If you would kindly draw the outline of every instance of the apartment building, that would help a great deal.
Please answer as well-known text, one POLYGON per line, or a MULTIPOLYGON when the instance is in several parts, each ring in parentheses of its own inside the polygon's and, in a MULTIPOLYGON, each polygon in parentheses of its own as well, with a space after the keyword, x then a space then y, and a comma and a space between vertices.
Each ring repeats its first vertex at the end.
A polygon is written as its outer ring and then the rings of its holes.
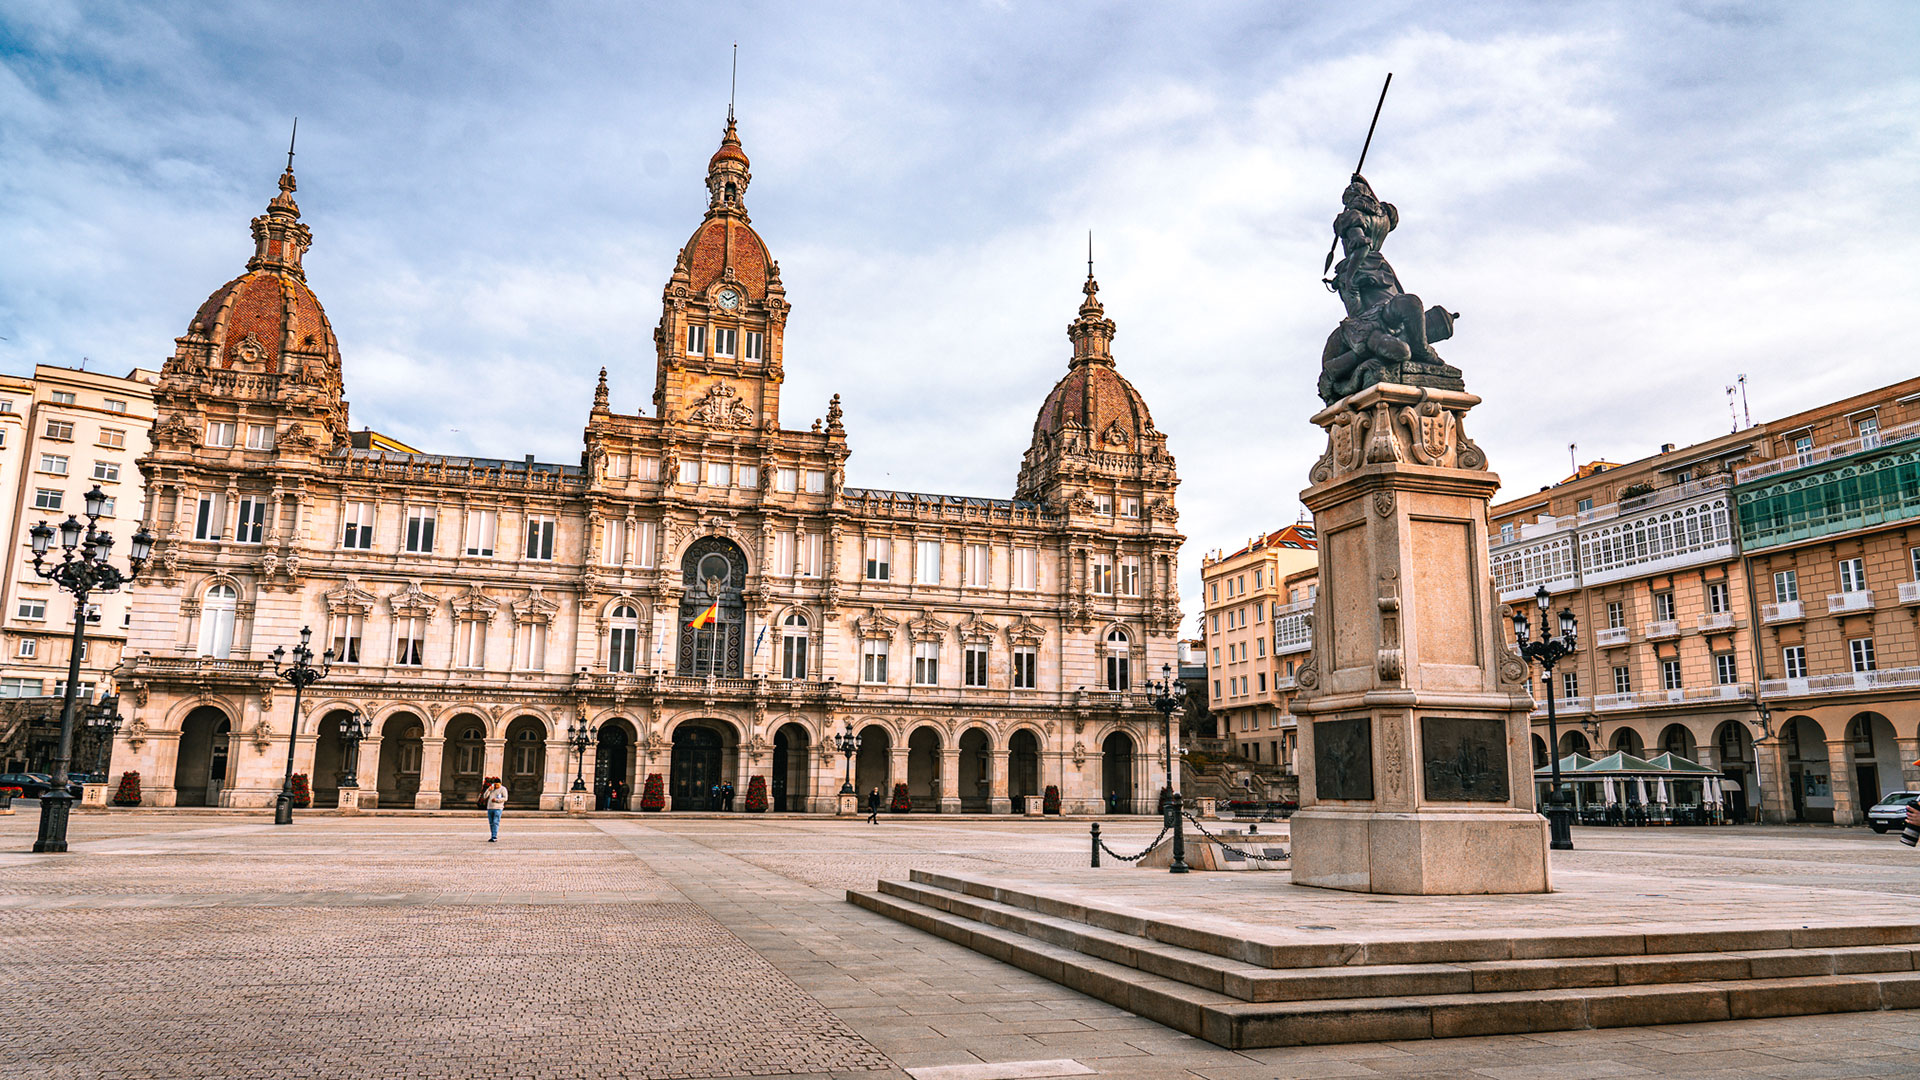
MULTIPOLYGON (((1879 794, 1920 784, 1920 644, 1920 377, 1883 387, 1626 464, 1596 462, 1551 488, 1497 505, 1490 511, 1492 571, 1502 602, 1527 602, 1541 586, 1580 617, 1581 648, 1554 671, 1560 741, 1556 753, 1672 752, 1722 770, 1730 811, 1750 820, 1857 822, 1879 794)), ((1544 694, 1536 689, 1535 759, 1548 757, 1544 694)))
POLYGON ((1231 555, 1216 550, 1202 559, 1203 637, 1208 705, 1217 719, 1217 733, 1234 754, 1290 770, 1296 735, 1290 704, 1294 693, 1294 672, 1311 645, 1310 623, 1312 603, 1317 594, 1318 550, 1313 525, 1301 522, 1251 540, 1231 555))
MULTIPOLYGON (((123 377, 40 364, 31 377, 0 375, 0 496, 7 506, 7 555, 0 568, 0 698, 64 695, 70 655, 73 598, 34 573, 27 531, 42 520, 56 526, 70 515, 84 517, 84 496, 96 483, 109 498, 98 526, 120 540, 119 554, 142 519, 144 486, 136 461, 147 448, 154 415, 153 392, 159 373, 138 368, 123 377)), ((132 592, 124 591, 94 597, 82 664, 82 689, 90 693, 109 678, 120 662, 127 631, 132 592)))

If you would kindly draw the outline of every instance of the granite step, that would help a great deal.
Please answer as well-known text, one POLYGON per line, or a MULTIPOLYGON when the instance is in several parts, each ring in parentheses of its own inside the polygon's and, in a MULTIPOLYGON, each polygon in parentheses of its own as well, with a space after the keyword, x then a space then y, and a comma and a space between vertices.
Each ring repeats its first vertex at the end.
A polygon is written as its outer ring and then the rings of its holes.
MULTIPOLYGON (((1699 949, 1683 952, 1419 960, 1386 964, 1353 952, 1312 965, 1298 951, 1277 954, 1291 962, 1279 968, 1224 955, 1223 948, 1197 949, 1056 913, 1042 914, 1046 897, 1028 897, 1029 905, 977 895, 985 889, 945 889, 917 871, 914 880, 848 892, 850 902, 1193 1035, 1234 1049, 1346 1042, 1533 1032, 1920 1007, 1920 950, 1909 943, 1821 943, 1758 949, 1699 949)), ((1066 904, 1103 921, 1116 914, 1066 904)))

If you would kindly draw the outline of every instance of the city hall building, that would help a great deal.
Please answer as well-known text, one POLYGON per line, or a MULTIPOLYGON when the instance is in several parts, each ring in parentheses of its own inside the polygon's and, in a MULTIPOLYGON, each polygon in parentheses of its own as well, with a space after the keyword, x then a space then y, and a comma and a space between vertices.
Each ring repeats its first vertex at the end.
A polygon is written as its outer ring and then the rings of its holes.
POLYGON ((135 592, 120 685, 127 716, 110 772, 139 771, 147 805, 267 806, 280 788, 291 729, 296 772, 310 774, 318 806, 341 798, 341 721, 357 710, 371 726, 359 753, 359 807, 471 806, 483 776, 503 776, 516 806, 557 808, 578 772, 611 808, 636 808, 649 775, 661 776, 672 809, 708 809, 714 785, 764 779, 774 810, 821 811, 833 807, 845 765, 832 737, 850 727, 861 739, 851 770, 861 792, 905 782, 916 810, 1007 812, 1057 786, 1066 811, 1147 810, 1165 779, 1164 728, 1142 685, 1178 657, 1176 472, 1163 435, 1109 351, 1114 332, 1088 276, 1065 374, 1042 401, 1012 498, 970 498, 848 487, 849 442, 837 397, 811 429, 782 425, 783 335, 790 309, 778 266, 744 209, 750 167, 731 119, 706 174, 708 210, 672 263, 654 336, 655 386, 651 416, 614 412, 604 370, 590 400, 579 462, 562 464, 415 453, 350 430, 341 349, 302 266, 312 238, 295 202, 292 169, 252 229, 255 251, 244 273, 216 290, 192 318, 154 389, 153 449, 140 461, 156 545, 150 579, 135 592), (299 714, 268 653, 296 643, 304 626, 335 656, 330 676, 306 690, 299 714), (567 733, 588 725, 591 744, 576 760, 567 733))

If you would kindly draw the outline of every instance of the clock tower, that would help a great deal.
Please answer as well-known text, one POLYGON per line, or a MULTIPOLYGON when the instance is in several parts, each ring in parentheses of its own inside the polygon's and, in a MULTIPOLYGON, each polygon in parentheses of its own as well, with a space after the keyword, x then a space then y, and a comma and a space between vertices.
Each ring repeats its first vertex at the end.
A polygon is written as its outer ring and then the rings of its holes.
POLYGON ((789 309, 777 265, 751 224, 742 199, 751 178, 731 110, 720 147, 710 159, 707 178, 709 209, 678 257, 663 294, 663 312, 655 333, 657 378, 654 402, 660 419, 670 424, 690 422, 719 427, 778 431, 783 332, 789 309))

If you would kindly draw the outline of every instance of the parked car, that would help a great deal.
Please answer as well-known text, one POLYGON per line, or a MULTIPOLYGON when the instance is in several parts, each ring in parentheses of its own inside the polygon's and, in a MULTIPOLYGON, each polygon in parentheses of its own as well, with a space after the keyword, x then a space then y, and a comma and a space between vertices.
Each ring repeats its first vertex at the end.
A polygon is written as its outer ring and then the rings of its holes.
POLYGON ((1920 792, 1910 791, 1900 791, 1888 794, 1867 811, 1868 823, 1875 833, 1885 833, 1894 828, 1902 825, 1908 805, 1920 800, 1920 792))
POLYGON ((9 773, 0 775, 0 787, 12 787, 21 789, 21 798, 37 799, 52 787, 52 778, 49 774, 39 773, 9 773))

